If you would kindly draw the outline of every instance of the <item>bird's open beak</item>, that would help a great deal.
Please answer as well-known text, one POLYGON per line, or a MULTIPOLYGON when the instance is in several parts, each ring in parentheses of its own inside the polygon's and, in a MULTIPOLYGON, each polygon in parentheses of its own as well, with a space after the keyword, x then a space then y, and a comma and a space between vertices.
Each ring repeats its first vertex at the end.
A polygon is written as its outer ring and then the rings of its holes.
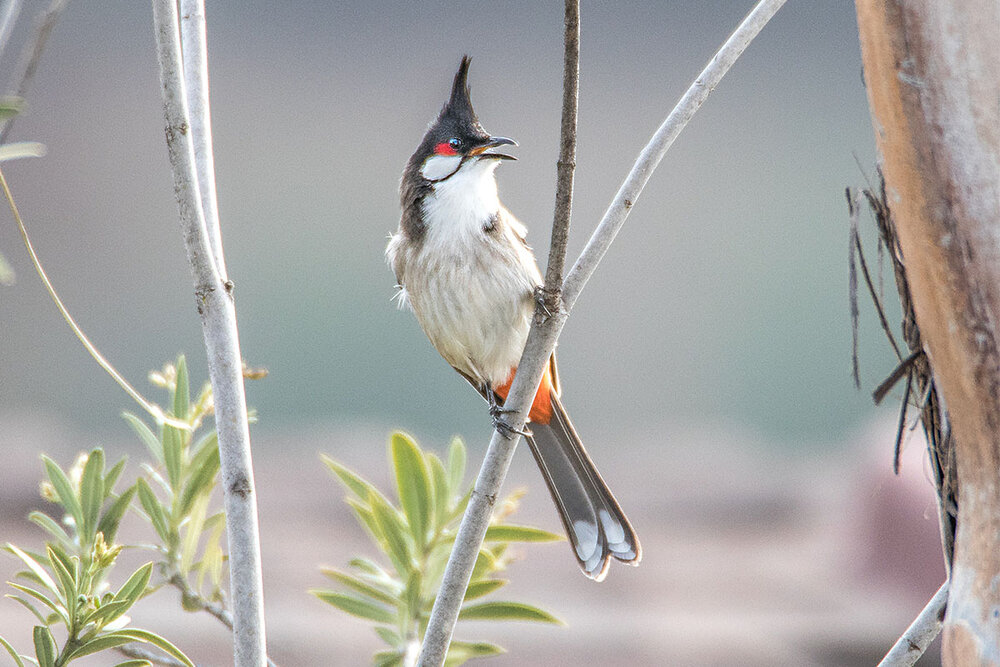
POLYGON ((501 153, 493 152, 484 152, 490 149, 503 145, 517 146, 517 142, 512 139, 504 137, 490 137, 489 141, 483 145, 475 148, 468 152, 472 155, 477 155, 486 158, 516 160, 517 158, 513 156, 501 153))

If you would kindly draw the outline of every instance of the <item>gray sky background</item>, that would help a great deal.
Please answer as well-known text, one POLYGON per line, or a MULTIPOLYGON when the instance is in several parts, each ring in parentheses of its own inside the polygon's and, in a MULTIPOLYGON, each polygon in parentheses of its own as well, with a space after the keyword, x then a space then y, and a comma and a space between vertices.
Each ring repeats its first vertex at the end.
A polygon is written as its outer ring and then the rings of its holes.
MULTIPOLYGON (((445 99, 460 56, 472 54, 472 99, 486 129, 519 140, 518 160, 499 169, 501 198, 530 227, 529 239, 544 262, 552 210, 561 93, 562 5, 527 1, 454 3, 234 2, 209 5, 209 38, 219 191, 228 264, 235 283, 244 355, 272 373, 248 391, 265 430, 324 424, 379 423, 438 438, 461 432, 472 442, 486 439, 486 407, 433 351, 410 314, 391 305, 393 278, 382 257, 386 236, 398 222, 397 184, 401 168, 445 99)), ((874 413, 868 392, 855 392, 850 377, 845 185, 864 185, 861 166, 873 171, 874 152, 851 2, 788 3, 721 84, 660 166, 570 320, 560 345, 565 402, 584 436, 671 423, 696 423, 749 430, 766 441, 810 448, 843 439, 874 413)), ((186 351, 196 377, 205 377, 200 329, 178 226, 164 141, 150 9, 146 3, 72 3, 52 37, 14 138, 42 141, 50 150, 45 158, 10 165, 6 170, 40 256, 65 301, 98 346, 136 385, 160 400, 144 379, 147 370, 186 351)), ((579 152, 571 256, 579 252, 641 147, 700 69, 752 5, 749 1, 583 3, 579 152)), ((18 284, 0 291, 0 417, 29 414, 101 433, 126 433, 117 413, 134 406, 84 353, 49 302, 27 260, 12 221, 0 223, 0 249, 19 273, 18 284)), ((871 388, 893 365, 869 308, 863 300, 863 380, 871 388)))

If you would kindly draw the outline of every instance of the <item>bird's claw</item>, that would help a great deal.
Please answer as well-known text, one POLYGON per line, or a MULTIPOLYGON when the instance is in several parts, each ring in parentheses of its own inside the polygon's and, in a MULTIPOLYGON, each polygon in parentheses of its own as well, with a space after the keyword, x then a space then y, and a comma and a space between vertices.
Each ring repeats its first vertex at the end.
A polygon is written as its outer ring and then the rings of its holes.
POLYGON ((536 286, 533 294, 535 302, 542 311, 547 319, 552 317, 552 313, 549 309, 546 303, 547 292, 543 286, 536 286))
MULTIPOLYGON (((493 421, 493 425, 496 431, 500 433, 506 439, 511 440, 515 434, 525 437, 530 437, 533 435, 529 429, 516 429, 500 416, 494 416, 493 421)), ((503 411, 507 413, 512 411, 503 411)))

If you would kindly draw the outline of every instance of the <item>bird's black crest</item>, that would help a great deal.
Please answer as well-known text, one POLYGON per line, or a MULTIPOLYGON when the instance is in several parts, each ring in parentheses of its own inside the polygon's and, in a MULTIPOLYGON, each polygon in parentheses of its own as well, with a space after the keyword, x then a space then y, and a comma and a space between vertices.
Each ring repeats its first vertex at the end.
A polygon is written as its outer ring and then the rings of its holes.
POLYGON ((469 135, 487 137, 488 135, 479 122, 472 105, 468 80, 468 75, 471 58, 466 54, 462 59, 458 70, 455 75, 449 100, 442 109, 439 118, 445 125, 469 135))

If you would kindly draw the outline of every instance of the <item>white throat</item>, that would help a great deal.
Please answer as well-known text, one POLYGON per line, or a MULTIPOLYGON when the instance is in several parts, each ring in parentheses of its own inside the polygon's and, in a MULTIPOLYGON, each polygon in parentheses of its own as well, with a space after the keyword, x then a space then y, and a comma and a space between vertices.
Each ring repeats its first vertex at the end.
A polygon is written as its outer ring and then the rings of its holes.
MULTIPOLYGON (((434 184, 432 193, 423 199, 423 209, 427 235, 426 241, 435 246, 445 246, 478 238, 482 233, 484 224, 501 209, 494 172, 499 163, 497 159, 467 159, 456 172, 456 163, 452 163, 446 174, 453 172, 451 176, 434 184)), ((438 160, 455 160, 450 156, 433 156, 425 162, 422 172, 428 178, 428 172, 448 168, 438 160)))

